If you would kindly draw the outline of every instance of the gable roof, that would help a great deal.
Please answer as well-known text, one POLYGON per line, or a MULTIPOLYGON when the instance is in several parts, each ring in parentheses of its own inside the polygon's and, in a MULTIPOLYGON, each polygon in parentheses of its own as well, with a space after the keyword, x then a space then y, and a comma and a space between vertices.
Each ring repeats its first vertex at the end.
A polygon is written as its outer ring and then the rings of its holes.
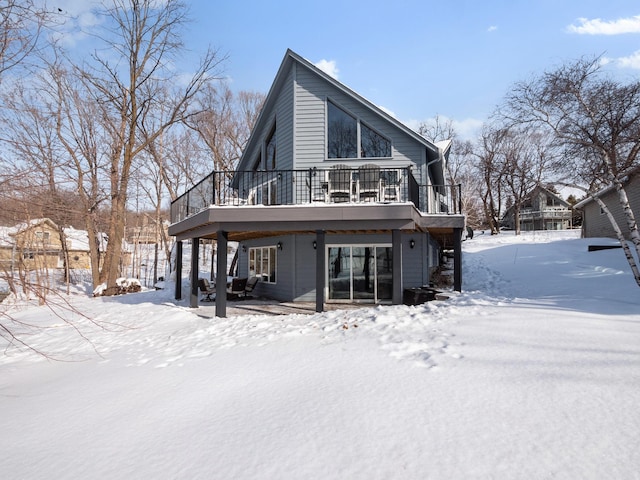
MULTIPOLYGON (((583 199, 573 206, 576 209, 582 209, 586 205, 590 203, 595 201, 593 197, 601 197, 611 191, 615 190, 615 185, 611 184, 603 188, 597 192, 592 196, 588 195, 583 199)), ((622 180, 622 185, 625 186, 634 178, 640 176, 640 167, 637 167, 626 175, 622 180)))
POLYGON ((238 169, 249 161, 246 157, 247 152, 252 152, 260 138, 260 132, 267 127, 264 123, 266 115, 273 110, 279 93, 282 89, 287 79, 287 75, 294 62, 306 68, 360 104, 396 127, 421 144, 439 158, 443 158, 442 149, 386 112, 382 109, 317 67, 307 59, 288 49, 279 68, 273 83, 269 91, 238 165, 238 169))

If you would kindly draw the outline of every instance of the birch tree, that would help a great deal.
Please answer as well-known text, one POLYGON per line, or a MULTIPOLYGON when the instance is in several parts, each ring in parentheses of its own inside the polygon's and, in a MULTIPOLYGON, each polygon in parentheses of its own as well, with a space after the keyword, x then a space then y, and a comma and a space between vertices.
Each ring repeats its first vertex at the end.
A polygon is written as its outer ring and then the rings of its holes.
POLYGON ((507 96, 502 115, 513 123, 535 125, 549 130, 553 135, 556 143, 563 153, 562 160, 557 166, 565 175, 567 185, 580 188, 600 205, 614 229, 639 287, 640 273, 628 242, 608 207, 597 195, 604 185, 612 185, 617 193, 619 203, 623 210, 630 241, 640 257, 640 236, 634 212, 630 206, 627 193, 624 186, 627 176, 639 166, 638 155, 640 151, 640 81, 624 83, 605 75, 600 58, 580 60, 567 64, 529 80, 517 83, 507 96))

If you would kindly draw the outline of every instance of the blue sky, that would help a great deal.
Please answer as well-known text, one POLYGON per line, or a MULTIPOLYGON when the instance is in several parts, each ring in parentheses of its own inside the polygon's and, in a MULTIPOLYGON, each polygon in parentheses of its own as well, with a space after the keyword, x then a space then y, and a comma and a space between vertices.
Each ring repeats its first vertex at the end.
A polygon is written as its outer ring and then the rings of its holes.
MULTIPOLYGON (((230 55, 225 70, 234 90, 268 91, 288 47, 314 63, 322 62, 345 84, 411 126, 438 115, 452 119, 463 135, 485 120, 513 83, 582 56, 604 55, 610 61, 606 68, 628 80, 638 80, 640 73, 640 2, 636 0, 427 0, 365 1, 355 0, 293 1, 233 0, 227 1, 187 0, 193 20, 185 37, 186 46, 196 55, 211 45, 230 55)), ((59 2, 77 10, 84 1, 67 0, 59 2)))

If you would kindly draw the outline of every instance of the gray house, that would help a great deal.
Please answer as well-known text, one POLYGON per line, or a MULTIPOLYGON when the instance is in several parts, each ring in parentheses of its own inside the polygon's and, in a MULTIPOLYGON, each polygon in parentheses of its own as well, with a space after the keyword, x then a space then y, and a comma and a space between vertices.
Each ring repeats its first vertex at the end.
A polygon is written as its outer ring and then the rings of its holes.
MULTIPOLYGON (((581 210, 583 215, 582 234, 583 238, 604 237, 616 238, 616 235, 610 222, 605 214, 597 202, 591 198, 587 197, 574 206, 575 208, 581 210)), ((624 235, 628 239, 630 234, 624 214, 618 200, 618 196, 614 187, 610 186, 597 193, 597 196, 603 200, 613 214, 624 235)), ((629 200, 630 205, 636 216, 640 215, 640 171, 637 170, 629 175, 623 184, 629 200)))
MULTIPOLYGON (((312 301, 321 312, 327 302, 402 303, 404 289, 428 285, 446 252, 453 260, 453 288, 461 290, 461 235, 466 221, 460 210, 460 186, 445 185, 444 170, 451 142, 432 143, 289 49, 285 55, 236 171, 231 178, 224 172, 214 172, 172 203, 169 233, 177 238, 179 253, 183 241, 192 241, 192 264, 197 266, 199 238, 217 239, 219 251, 225 251, 228 241, 238 241, 237 277, 260 277, 254 293, 283 301, 312 301)), ((218 255, 215 278, 226 278, 228 271, 226 256, 218 255)), ((197 268, 192 268, 191 306, 197 306, 197 268)), ((226 296, 216 295, 216 316, 226 316, 226 296)), ((176 298, 180 296, 181 287, 178 280, 176 298)))
MULTIPOLYGON (((542 186, 536 186, 526 197, 521 207, 520 214, 520 227, 522 231, 547 230, 559 230, 566 229, 571 227, 572 214, 570 204, 554 193, 542 186)), ((502 225, 509 229, 515 229, 515 208, 512 206, 506 210, 502 220, 502 225)))

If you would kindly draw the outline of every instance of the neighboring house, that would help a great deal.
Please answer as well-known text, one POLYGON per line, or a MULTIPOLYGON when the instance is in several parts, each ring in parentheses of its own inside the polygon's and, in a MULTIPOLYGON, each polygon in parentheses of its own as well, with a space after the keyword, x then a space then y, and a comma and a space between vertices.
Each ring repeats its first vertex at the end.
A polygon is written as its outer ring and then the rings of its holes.
MULTIPOLYGON (((596 201, 589 197, 576 204, 574 208, 582 211, 582 236, 586 238, 597 237, 607 237, 616 238, 616 235, 607 216, 596 201)), ((596 194, 609 208, 621 229, 624 236, 628 239, 630 234, 626 219, 619 202, 617 193, 614 187, 610 186, 602 190, 596 194)), ((638 220, 640 213, 640 171, 636 170, 634 173, 630 174, 623 183, 631 207, 638 220)))
MULTIPOLYGON (((64 268, 64 254, 58 225, 47 217, 10 227, 0 227, 0 268, 8 271, 23 270, 35 270, 64 268)), ((63 235, 68 256, 68 268, 82 270, 91 268, 88 235, 85 230, 77 230, 71 227, 63 227, 63 235)), ((130 262, 130 254, 123 248, 123 265, 127 266, 130 262)))
MULTIPOLYGON (((0 241, 0 263, 5 270, 22 270, 53 269, 62 268, 64 264, 64 257, 58 224, 47 218, 42 218, 11 227, 4 227, 2 237, 0 241)), ((70 268, 84 269, 89 268, 89 261, 88 246, 79 242, 74 234, 73 229, 63 229, 67 250, 69 254, 69 264, 70 268)))
MULTIPOLYGON (((537 186, 530 194, 528 194, 522 204, 520 212, 520 229, 523 231, 546 230, 559 230, 571 228, 572 216, 572 212, 570 204, 551 191, 541 186, 537 186)), ((512 206, 506 210, 502 220, 502 225, 508 229, 515 230, 516 225, 515 214, 515 208, 512 206)))
MULTIPOLYGON (((219 250, 225 251, 228 241, 238 241, 237 276, 261 278, 254 293, 285 301, 315 301, 317 311, 322 311, 326 302, 402 303, 404 289, 429 285, 446 248, 453 252, 453 287, 461 290, 461 238, 466 219, 460 210, 460 186, 445 185, 444 173, 451 142, 432 143, 289 49, 283 60, 232 180, 228 182, 226 172, 214 172, 172 203, 169 234, 176 236, 180 260, 183 240, 192 241, 192 265, 198 265, 199 238, 217 239, 219 250)), ((197 268, 191 268, 191 306, 197 306, 197 268)), ((226 278, 228 260, 222 255, 217 257, 216 277, 226 278)), ((216 295, 216 316, 226 316, 225 295, 216 295)), ((178 264, 176 299, 181 297, 180 271, 182 267, 178 264)))

